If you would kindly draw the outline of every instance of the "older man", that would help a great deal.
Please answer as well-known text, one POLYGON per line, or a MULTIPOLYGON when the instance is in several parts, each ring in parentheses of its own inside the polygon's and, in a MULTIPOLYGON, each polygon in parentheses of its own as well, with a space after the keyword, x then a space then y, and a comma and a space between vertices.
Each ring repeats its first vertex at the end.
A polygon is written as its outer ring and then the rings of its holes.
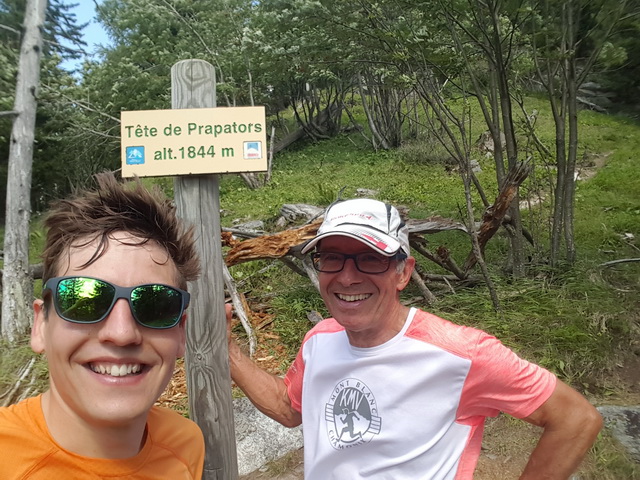
POLYGON ((408 283, 416 261, 410 254, 407 229, 395 207, 372 199, 354 199, 330 205, 316 237, 303 247, 303 254, 312 250, 314 268, 319 272, 320 293, 333 318, 322 321, 307 334, 295 360, 283 380, 260 370, 230 339, 230 365, 233 380, 262 412, 286 426, 303 425, 305 453, 305 480, 350 479, 471 479, 479 456, 485 418, 504 412, 544 428, 542 434, 520 479, 566 479, 575 470, 601 428, 601 417, 585 398, 546 370, 522 359, 491 336, 476 329, 456 325, 429 313, 400 304, 400 293, 408 283))

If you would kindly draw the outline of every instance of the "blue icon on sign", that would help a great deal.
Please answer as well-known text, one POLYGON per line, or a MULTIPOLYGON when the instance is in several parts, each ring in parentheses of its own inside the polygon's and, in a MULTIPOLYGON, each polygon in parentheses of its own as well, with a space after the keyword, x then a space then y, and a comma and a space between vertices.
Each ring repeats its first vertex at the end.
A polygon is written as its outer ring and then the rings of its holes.
POLYGON ((145 157, 144 146, 131 146, 126 148, 126 165, 137 165, 145 163, 145 157))
POLYGON ((258 159, 262 158, 262 142, 256 141, 248 141, 244 143, 244 159, 258 159))

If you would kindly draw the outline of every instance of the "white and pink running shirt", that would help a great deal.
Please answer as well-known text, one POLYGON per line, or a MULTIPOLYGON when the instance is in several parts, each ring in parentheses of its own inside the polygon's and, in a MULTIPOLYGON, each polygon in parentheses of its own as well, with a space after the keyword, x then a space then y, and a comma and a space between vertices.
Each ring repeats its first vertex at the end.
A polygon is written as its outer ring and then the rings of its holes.
POLYGON ((411 309, 402 331, 384 344, 371 348, 351 347, 344 329, 333 319, 324 320, 307 333, 297 357, 284 378, 292 404, 302 414, 304 445, 305 480, 352 480, 365 479, 388 480, 471 480, 479 456, 485 417, 495 416, 502 411, 519 418, 529 416, 551 396, 556 384, 556 377, 550 372, 519 357, 495 338, 479 330, 457 325, 421 310, 411 309))

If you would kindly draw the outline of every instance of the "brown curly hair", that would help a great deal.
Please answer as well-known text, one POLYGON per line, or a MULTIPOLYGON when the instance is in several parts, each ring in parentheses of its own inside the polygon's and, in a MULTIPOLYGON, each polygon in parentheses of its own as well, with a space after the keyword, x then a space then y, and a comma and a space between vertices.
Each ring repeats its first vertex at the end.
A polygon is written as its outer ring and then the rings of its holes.
POLYGON ((120 184, 112 172, 96 174, 95 179, 98 187, 77 194, 71 198, 56 201, 45 218, 44 225, 47 231, 45 245, 42 255, 43 261, 43 283, 63 270, 61 262, 67 257, 71 247, 82 247, 97 241, 98 245, 94 253, 84 266, 90 265, 103 255, 107 247, 110 237, 114 232, 121 231, 127 232, 141 240, 130 244, 135 245, 142 245, 152 241, 164 248, 177 269, 179 277, 177 281, 180 288, 186 289, 187 282, 195 280, 200 274, 200 261, 195 247, 193 226, 187 228, 177 216, 175 205, 157 187, 146 189, 138 179, 120 184))

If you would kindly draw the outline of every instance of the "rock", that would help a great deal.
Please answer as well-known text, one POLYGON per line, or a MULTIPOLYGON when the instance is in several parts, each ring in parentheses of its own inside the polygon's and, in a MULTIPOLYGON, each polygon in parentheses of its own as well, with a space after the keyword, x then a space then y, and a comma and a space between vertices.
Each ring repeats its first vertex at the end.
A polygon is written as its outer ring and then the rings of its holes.
POLYGON ((303 444, 301 427, 287 428, 258 411, 247 398, 234 399, 234 416, 239 475, 245 475, 259 469, 268 463, 282 457, 290 452, 301 448, 303 444))
POLYGON ((640 462, 640 406, 602 406, 597 408, 602 415, 606 426, 611 432, 614 437, 623 445, 630 455, 635 461, 640 462))
POLYGON ((576 99, 578 103, 587 107, 591 109, 602 113, 606 113, 606 109, 590 101, 586 98, 585 97, 577 96, 576 99))
MULTIPOLYGON (((479 138, 476 142, 478 149, 488 157, 492 156, 495 150, 493 139, 489 131, 486 131, 481 134, 479 138)), ((503 132, 500 132, 500 147, 503 151, 506 147, 506 138, 503 132)))
POLYGON ((375 190, 363 188, 357 188, 356 191, 356 195, 359 197, 373 198, 377 198, 379 192, 375 190))
POLYGON ((584 89, 593 90, 598 90, 602 89, 602 86, 601 85, 594 82, 585 82, 580 86, 580 90, 584 89))
POLYGON ((307 316, 308 320, 314 324, 316 324, 323 320, 323 316, 318 312, 314 310, 307 313, 307 316))
POLYGON ((244 231, 248 233, 259 234, 264 234, 264 222, 260 220, 253 220, 248 222, 235 224, 235 228, 239 230, 244 231))
POLYGON ((301 220, 308 220, 319 217, 324 213, 324 209, 313 205, 303 204, 284 204, 281 208, 281 215, 286 221, 286 223, 295 223, 301 220))

